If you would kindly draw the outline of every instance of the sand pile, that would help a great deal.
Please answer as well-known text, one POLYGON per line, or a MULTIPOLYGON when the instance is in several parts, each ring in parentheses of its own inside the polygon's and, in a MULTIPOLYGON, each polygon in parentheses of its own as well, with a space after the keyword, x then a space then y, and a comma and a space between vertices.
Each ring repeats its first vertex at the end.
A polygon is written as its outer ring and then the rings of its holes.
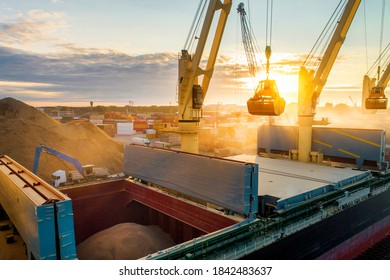
MULTIPOLYGON (((117 173, 123 171, 123 146, 112 139, 101 130, 89 122, 61 124, 49 116, 33 107, 12 98, 5 98, 0 100, 0 154, 4 154, 9 156, 32 171, 36 147, 42 144, 75 158, 83 165, 88 164, 93 164, 97 167, 107 167, 111 173, 117 173)), ((58 169, 71 170, 75 170, 74 166, 52 155, 42 152, 39 166, 38 175, 45 180, 50 182, 51 174, 58 169)))
POLYGON ((141 258, 149 254, 154 253, 160 250, 168 248, 174 245, 174 243, 168 234, 163 232, 158 226, 144 226, 132 223, 121 223, 97 233, 88 238, 77 246, 77 255, 79 259, 84 260, 132 260, 141 258))

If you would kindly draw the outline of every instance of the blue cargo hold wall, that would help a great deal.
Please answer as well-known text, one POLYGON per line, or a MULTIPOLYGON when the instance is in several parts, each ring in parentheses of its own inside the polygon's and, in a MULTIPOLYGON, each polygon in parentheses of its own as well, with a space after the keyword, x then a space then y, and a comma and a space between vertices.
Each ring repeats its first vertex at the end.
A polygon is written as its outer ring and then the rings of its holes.
POLYGON ((131 144, 125 146, 124 157, 124 173, 129 176, 132 176, 187 195, 209 202, 240 214, 250 215, 257 213, 258 207, 258 165, 254 163, 248 163, 187 153, 173 151, 131 144))
MULTIPOLYGON (((324 159, 328 158, 333 161, 347 162, 354 163, 359 167, 366 165, 374 166, 381 170, 386 168, 387 164, 385 161, 385 131, 380 129, 365 129, 343 128, 317 127, 313 127, 312 140, 312 151, 320 152, 324 154, 324 159)), ((293 149, 298 149, 298 126, 269 126, 265 125, 258 128, 258 151, 261 152, 271 153, 275 152, 280 153, 287 153, 293 149)))
POLYGON ((17 229, 26 245, 27 258, 32 259, 46 260, 65 259, 69 260, 73 259, 77 259, 74 228, 72 200, 51 186, 31 172, 7 156, 0 156, 0 203, 6 212, 8 216, 17 229))

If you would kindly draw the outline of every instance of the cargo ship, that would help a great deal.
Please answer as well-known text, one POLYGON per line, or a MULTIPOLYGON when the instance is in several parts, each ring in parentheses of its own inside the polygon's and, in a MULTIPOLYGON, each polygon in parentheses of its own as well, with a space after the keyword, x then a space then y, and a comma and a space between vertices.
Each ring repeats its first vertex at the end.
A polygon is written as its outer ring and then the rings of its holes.
MULTIPOLYGON (((298 96, 298 127, 281 128, 276 126, 259 128, 257 154, 218 158, 198 154, 198 131, 203 100, 206 95, 226 22, 232 4, 231 0, 213 1, 209 4, 195 54, 182 50, 179 60, 178 98, 179 108, 179 125, 177 133, 181 133, 181 152, 135 144, 125 145, 123 178, 100 181, 79 185, 54 188, 11 158, 5 155, 0 158, 0 203, 25 243, 28 259, 78 259, 77 246, 98 232, 118 224, 128 222, 144 225, 156 225, 176 242, 174 246, 145 254, 142 259, 342 259, 353 259, 366 249, 390 234, 390 175, 388 163, 385 158, 385 134, 384 130, 320 129, 313 128, 316 103, 361 1, 349 0, 337 23, 334 34, 317 70, 313 71, 301 66, 298 96), (218 10, 220 17, 209 56, 203 52, 214 15, 218 10), (208 57, 207 68, 200 69, 201 57, 208 57), (197 84, 198 78, 203 75, 202 85, 197 84)), ((280 114, 270 99, 258 98, 255 106, 249 106, 255 115, 280 114)))
MULTIPOLYGON (((120 223, 129 222, 145 225, 155 225, 171 236, 176 245, 156 252, 149 253, 141 259, 353 259, 390 233, 390 175, 385 158, 377 157, 376 168, 370 169, 357 165, 351 169, 351 159, 333 156, 332 161, 305 163, 295 161, 282 154, 277 142, 273 141, 278 154, 264 154, 262 146, 264 142, 263 129, 271 129, 262 126, 259 130, 259 155, 242 155, 226 158, 218 158, 134 144, 126 144, 124 155, 124 178, 106 180, 77 185, 54 188, 6 155, 0 158, 0 203, 25 243, 29 259, 77 259, 77 246, 92 235, 120 223)), ((340 130, 333 139, 318 138, 317 141, 331 145, 344 142, 342 138, 349 138, 349 147, 358 147, 350 153, 371 156, 360 162, 372 162, 376 153, 365 153, 367 145, 376 146, 377 154, 382 155, 385 146, 383 130, 340 130)), ((331 158, 331 152, 327 151, 324 159, 331 158)), ((282 143, 288 143, 287 136, 282 143)))

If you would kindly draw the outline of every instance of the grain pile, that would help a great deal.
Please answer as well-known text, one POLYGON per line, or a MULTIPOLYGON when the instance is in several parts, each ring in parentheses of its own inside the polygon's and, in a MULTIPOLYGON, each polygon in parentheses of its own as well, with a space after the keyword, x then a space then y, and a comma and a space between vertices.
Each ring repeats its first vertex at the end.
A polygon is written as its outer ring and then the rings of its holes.
POLYGON ((158 226, 144 226, 132 223, 121 223, 97 233, 88 238, 77 246, 77 255, 79 259, 84 260, 132 260, 141 258, 150 254, 170 247, 174 245, 174 243, 168 234, 163 232, 158 226))
MULTIPOLYGON (((8 155, 15 160, 32 171, 36 147, 42 144, 75 158, 83 165, 88 164, 93 164, 97 167, 107 167, 111 173, 117 173, 123 171, 123 146, 113 140, 106 134, 90 122, 61 124, 49 116, 33 107, 12 98, 5 98, 0 100, 0 154, 8 155)), ((51 174, 58 169, 68 170, 75 170, 74 166, 52 155, 42 152, 39 164, 38 175, 45 180, 50 182, 51 174)))

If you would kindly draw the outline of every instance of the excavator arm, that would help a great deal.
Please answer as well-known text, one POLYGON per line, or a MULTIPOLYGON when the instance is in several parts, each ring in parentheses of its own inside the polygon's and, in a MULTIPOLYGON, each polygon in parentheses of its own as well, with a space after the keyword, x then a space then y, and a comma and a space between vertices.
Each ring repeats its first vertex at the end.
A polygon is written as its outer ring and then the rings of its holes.
POLYGON ((76 159, 68 155, 55 150, 44 145, 41 145, 36 148, 34 161, 33 172, 35 174, 37 174, 39 165, 40 157, 42 150, 44 150, 53 155, 72 164, 83 177, 83 173, 84 174, 83 168, 80 162, 76 159))

